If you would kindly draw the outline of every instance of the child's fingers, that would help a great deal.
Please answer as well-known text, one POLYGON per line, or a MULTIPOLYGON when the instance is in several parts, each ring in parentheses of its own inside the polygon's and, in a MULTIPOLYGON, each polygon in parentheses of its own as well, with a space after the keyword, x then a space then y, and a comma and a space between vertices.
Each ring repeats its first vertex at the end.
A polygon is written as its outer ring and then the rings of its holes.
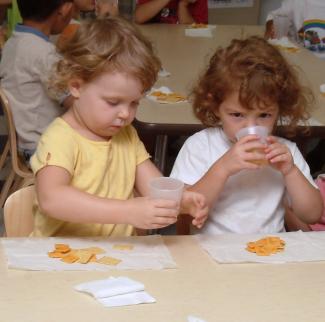
POLYGON ((287 155, 283 154, 270 158, 272 159, 268 160, 272 163, 286 162, 290 159, 289 158, 287 155))
POLYGON ((151 225, 158 226, 167 226, 173 224, 177 221, 177 216, 154 216, 156 217, 152 218, 152 222, 151 225))
POLYGON ((281 145, 274 145, 272 149, 271 147, 271 150, 267 152, 266 157, 267 159, 271 160, 276 157, 282 155, 284 155, 289 158, 290 154, 289 150, 285 147, 281 145))
POLYGON ((160 208, 178 209, 179 208, 179 204, 178 202, 174 200, 162 199, 152 199, 152 201, 155 207, 160 208))

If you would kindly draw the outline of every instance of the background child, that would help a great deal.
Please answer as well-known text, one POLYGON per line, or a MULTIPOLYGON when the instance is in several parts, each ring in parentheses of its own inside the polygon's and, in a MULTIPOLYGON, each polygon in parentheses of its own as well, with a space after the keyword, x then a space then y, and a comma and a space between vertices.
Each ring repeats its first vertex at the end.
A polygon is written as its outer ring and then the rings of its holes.
POLYGON ((47 91, 47 82, 49 73, 54 63, 59 59, 54 46, 49 40, 49 35, 60 33, 70 20, 71 18, 73 4, 72 0, 18 0, 18 4, 20 12, 23 18, 23 25, 18 24, 13 34, 3 47, 0 70, 1 85, 7 96, 11 106, 18 137, 18 147, 28 158, 36 148, 37 143, 41 134, 52 120, 62 112, 62 109, 57 101, 49 98, 47 91))
POLYGON ((313 51, 316 56, 325 59, 325 2, 322 0, 284 0, 280 8, 271 12, 270 13, 267 18, 265 33, 265 38, 275 38, 274 19, 275 15, 283 15, 288 17, 290 23, 289 36, 295 40, 299 40, 303 43, 305 47, 313 51))
POLYGON ((285 139, 273 136, 267 137, 267 145, 262 143, 256 135, 246 136, 237 141, 234 135, 242 128, 254 125, 266 126, 271 134, 280 121, 287 120, 289 129, 293 131, 299 121, 305 121, 307 117, 308 95, 299 84, 295 73, 279 52, 265 40, 257 37, 252 37, 245 40, 233 40, 227 48, 217 50, 211 59, 210 64, 193 91, 193 108, 196 115, 208 128, 195 134, 186 141, 177 158, 171 175, 192 186, 191 190, 204 193, 211 208, 209 218, 203 229, 205 233, 217 234, 222 233, 273 233, 283 231, 285 210, 283 202, 286 195, 296 215, 305 222, 312 223, 317 221, 322 211, 322 202, 320 194, 310 175, 308 166, 295 144, 285 139), (251 162, 255 160, 267 160, 270 165, 262 166, 251 162), (255 151, 262 148, 262 152, 255 151))
POLYGON ((81 12, 89 12, 96 11, 96 16, 99 17, 115 16, 119 15, 118 4, 115 0, 74 0, 74 6, 72 18, 69 24, 64 29, 56 41, 56 42, 59 47, 64 45, 65 42, 71 39, 79 27, 81 19, 81 12))
POLYGON ((208 13, 207 0, 138 0, 137 3, 134 15, 135 22, 139 23, 152 22, 168 23, 172 23, 190 24, 195 22, 198 23, 208 23, 208 13))
MULTIPOLYGON (((160 65, 158 58, 153 53, 151 44, 129 23, 120 18, 106 18, 82 23, 76 35, 62 50, 63 59, 59 63, 52 80, 52 88, 60 91, 68 87, 71 94, 74 98, 74 104, 61 118, 57 118, 49 127, 42 137, 35 154, 31 160, 31 165, 36 177, 36 185, 39 207, 35 215, 35 223, 34 236, 57 236, 67 235, 88 236, 133 235, 134 228, 155 229, 164 227, 175 222, 180 208, 175 201, 150 199, 146 197, 133 198, 134 188, 141 196, 148 196, 148 184, 150 179, 162 175, 151 162, 147 153, 134 128, 130 125, 134 118, 138 104, 145 91, 149 90, 155 82, 160 65)), ((200 227, 206 219, 207 211, 203 195, 185 191, 181 205, 181 211, 189 212, 194 217, 194 224, 200 227)))

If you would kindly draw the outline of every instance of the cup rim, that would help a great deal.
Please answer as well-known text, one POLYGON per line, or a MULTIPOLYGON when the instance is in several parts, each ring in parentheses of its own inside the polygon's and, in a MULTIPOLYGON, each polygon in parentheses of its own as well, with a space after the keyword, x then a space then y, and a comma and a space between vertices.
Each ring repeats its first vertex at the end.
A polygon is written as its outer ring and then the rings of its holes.
POLYGON ((251 126, 240 129, 235 135, 236 139, 238 140, 243 137, 249 135, 256 134, 262 137, 264 137, 268 136, 269 132, 268 128, 264 126, 257 125, 255 126, 251 126))
POLYGON ((176 191, 184 188, 184 182, 178 179, 170 177, 160 176, 162 177, 157 177, 153 178, 149 181, 149 185, 151 188, 158 189, 162 191, 176 191), (157 182, 161 182, 162 181, 171 181, 178 185, 175 187, 177 188, 167 189, 163 189, 155 186, 156 181, 157 182))

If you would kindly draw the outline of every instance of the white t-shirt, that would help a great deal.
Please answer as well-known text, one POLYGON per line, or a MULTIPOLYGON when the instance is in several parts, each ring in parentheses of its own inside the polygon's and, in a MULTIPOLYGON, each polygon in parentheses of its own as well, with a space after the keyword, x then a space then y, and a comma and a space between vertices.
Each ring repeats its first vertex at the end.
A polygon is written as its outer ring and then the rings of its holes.
MULTIPOLYGON (((274 233, 284 231, 284 214, 283 199, 285 195, 285 187, 283 177, 280 172, 268 166, 258 170, 244 170, 228 178, 218 200, 210 211, 209 217, 206 223, 199 232, 209 234, 236 233, 274 233)), ((209 128, 201 131, 188 138, 180 151, 173 168, 171 176, 180 180, 189 185, 196 183, 207 171, 213 164, 217 160, 228 151, 232 144, 221 129, 217 128, 209 128)), ((296 144, 280 137, 279 142, 286 144, 289 148, 292 154, 295 164, 312 184, 316 186, 310 174, 308 166, 297 147, 296 144)))
POLYGON ((18 136, 18 147, 22 149, 35 150, 40 136, 51 122, 64 111, 57 101, 50 98, 47 91, 48 84, 47 83, 50 71, 59 58, 54 45, 49 41, 47 37, 40 32, 24 25, 17 25, 15 30, 3 48, 0 66, 0 71, 1 85, 10 103, 12 110, 16 129, 18 136))

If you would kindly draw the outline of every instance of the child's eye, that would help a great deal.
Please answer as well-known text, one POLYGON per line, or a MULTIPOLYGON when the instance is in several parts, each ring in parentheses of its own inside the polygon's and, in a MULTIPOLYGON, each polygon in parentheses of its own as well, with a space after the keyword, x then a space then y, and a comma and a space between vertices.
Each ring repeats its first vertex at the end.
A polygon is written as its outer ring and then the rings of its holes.
POLYGON ((238 112, 233 112, 235 113, 230 113, 231 116, 236 118, 243 117, 243 114, 238 112))
POLYGON ((119 103, 120 102, 114 101, 106 101, 108 105, 113 106, 117 106, 119 103))
POLYGON ((262 118, 270 118, 272 115, 273 114, 267 113, 261 113, 260 116, 262 118))

